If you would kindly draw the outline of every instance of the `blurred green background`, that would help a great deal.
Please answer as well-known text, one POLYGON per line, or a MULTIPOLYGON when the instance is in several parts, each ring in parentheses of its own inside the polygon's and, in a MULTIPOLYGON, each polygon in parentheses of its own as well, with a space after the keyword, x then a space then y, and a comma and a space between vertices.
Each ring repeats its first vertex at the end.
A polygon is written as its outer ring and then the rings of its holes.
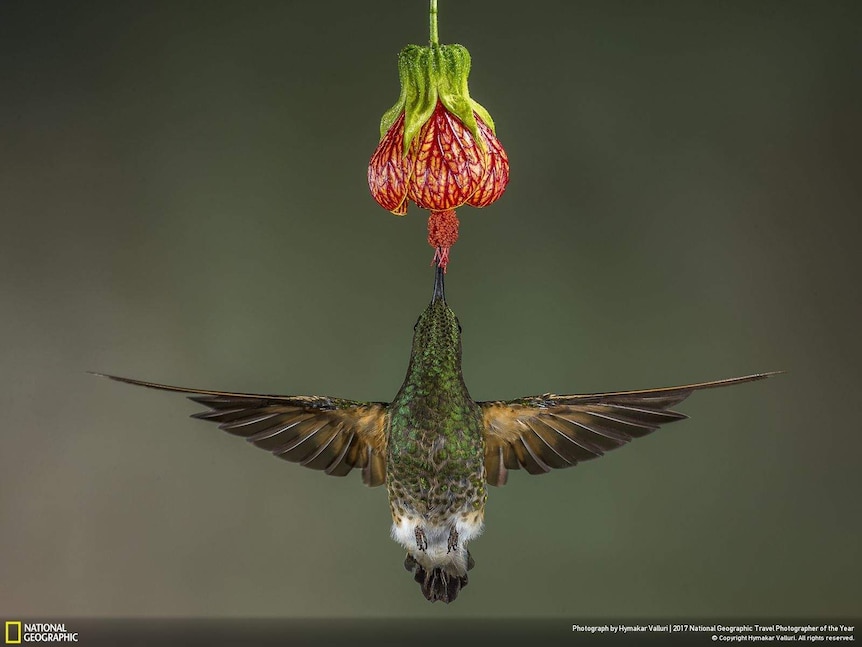
POLYGON ((692 417, 593 463, 538 478, 514 472, 507 487, 490 491, 486 534, 471 546, 477 563, 468 587, 453 606, 429 605, 402 566, 403 552, 391 539, 385 490, 364 488, 356 474, 337 480, 287 464, 186 415, 199 410, 180 397, 110 383, 84 374, 92 370, 203 388, 392 399, 405 373, 413 324, 433 288, 424 211, 399 219, 381 210, 368 195, 365 167, 378 139, 378 119, 398 96, 395 55, 405 43, 427 41, 425 1, 382 0, 358 3, 0 2, 0 389, 4 417, 0 463, 0 610, 10 615, 173 616, 760 616, 859 615, 862 572, 860 354, 860 5, 856 2, 509 2, 440 0, 440 39, 467 45, 473 56, 472 95, 489 109, 511 160, 511 181, 505 196, 489 209, 461 209, 461 237, 452 254, 447 294, 464 327, 464 376, 475 399, 664 386, 780 368, 790 373, 771 381, 698 394, 679 408, 692 417))

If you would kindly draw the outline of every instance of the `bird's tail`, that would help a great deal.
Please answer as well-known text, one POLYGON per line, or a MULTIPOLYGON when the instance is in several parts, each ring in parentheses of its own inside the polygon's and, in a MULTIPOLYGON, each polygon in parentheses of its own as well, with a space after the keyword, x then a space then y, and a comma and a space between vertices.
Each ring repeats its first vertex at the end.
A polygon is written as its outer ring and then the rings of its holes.
POLYGON ((467 571, 473 568, 475 563, 468 550, 463 547, 459 549, 465 554, 465 558, 449 560, 442 564, 422 564, 427 561, 424 554, 416 556, 408 552, 404 562, 405 569, 413 573, 415 581, 419 583, 422 592, 426 599, 432 602, 441 601, 448 604, 456 599, 461 589, 467 586, 468 582, 467 571))

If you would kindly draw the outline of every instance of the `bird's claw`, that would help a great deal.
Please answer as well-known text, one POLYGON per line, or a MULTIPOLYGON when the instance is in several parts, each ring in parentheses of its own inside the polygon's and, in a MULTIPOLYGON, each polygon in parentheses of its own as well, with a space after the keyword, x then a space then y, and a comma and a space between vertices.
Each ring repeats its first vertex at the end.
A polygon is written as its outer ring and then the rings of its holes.
POLYGON ((457 550, 458 546, 458 542, 459 536, 457 530, 453 527, 450 531, 448 542, 447 554, 454 550, 458 551, 457 550))
POLYGON ((417 545, 418 549, 424 552, 427 548, 427 540, 425 536, 424 532, 420 527, 416 527, 414 532, 417 545))

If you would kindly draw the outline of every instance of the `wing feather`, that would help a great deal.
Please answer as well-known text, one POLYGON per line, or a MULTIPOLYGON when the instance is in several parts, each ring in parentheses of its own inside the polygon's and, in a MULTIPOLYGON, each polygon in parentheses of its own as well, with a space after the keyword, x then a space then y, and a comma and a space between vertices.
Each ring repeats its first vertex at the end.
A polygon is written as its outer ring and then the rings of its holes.
POLYGON ((544 462, 552 469, 559 469, 571 466, 571 461, 565 457, 564 452, 557 449, 557 441, 554 435, 554 431, 540 420, 536 420, 528 424, 532 433, 524 434, 525 441, 530 445, 533 450, 534 455, 538 455, 542 457, 544 462))
POLYGON ((721 387, 764 379, 780 372, 772 372, 681 386, 656 389, 576 395, 545 394, 508 401, 478 402, 483 414, 486 446, 485 463, 488 484, 499 486, 506 484, 509 470, 523 468, 531 474, 538 474, 575 465, 581 461, 600 457, 606 452, 652 432, 664 424, 684 419, 685 415, 668 409, 685 399, 696 390, 721 387))
POLYGON ((269 451, 280 458, 335 476, 345 476, 354 468, 361 468, 363 480, 369 487, 385 483, 385 462, 388 419, 388 404, 378 402, 361 402, 321 396, 289 396, 263 395, 202 390, 165 385, 109 375, 95 374, 120 382, 161 390, 183 393, 193 401, 206 407, 206 411, 195 413, 192 417, 216 423, 224 431, 244 438, 256 446, 269 451))
POLYGON ((352 432, 346 432, 341 435, 340 443, 342 441, 343 446, 340 452, 324 470, 326 474, 334 476, 344 476, 349 473, 353 466, 346 457, 355 441, 355 434, 352 432))

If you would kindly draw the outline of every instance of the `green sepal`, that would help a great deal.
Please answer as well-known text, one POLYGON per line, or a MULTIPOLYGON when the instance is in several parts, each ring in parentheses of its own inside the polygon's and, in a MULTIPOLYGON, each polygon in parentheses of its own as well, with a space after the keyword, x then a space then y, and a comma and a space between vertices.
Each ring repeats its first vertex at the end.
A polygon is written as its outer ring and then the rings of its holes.
POLYGON ((474 110, 493 131, 493 121, 486 109, 469 97, 468 80, 471 63, 470 54, 464 46, 454 44, 428 46, 408 45, 399 53, 398 62, 401 90, 397 103, 383 114, 380 127, 382 139, 403 110, 404 114, 404 130, 403 155, 407 154, 413 140, 431 116, 439 100, 449 112, 458 117, 471 134, 481 150, 485 150, 484 141, 480 138, 474 110))
POLYGON ((491 116, 485 108, 480 104, 474 100, 471 99, 472 108, 479 116, 482 120, 491 130, 495 135, 496 133, 495 125, 491 116))

